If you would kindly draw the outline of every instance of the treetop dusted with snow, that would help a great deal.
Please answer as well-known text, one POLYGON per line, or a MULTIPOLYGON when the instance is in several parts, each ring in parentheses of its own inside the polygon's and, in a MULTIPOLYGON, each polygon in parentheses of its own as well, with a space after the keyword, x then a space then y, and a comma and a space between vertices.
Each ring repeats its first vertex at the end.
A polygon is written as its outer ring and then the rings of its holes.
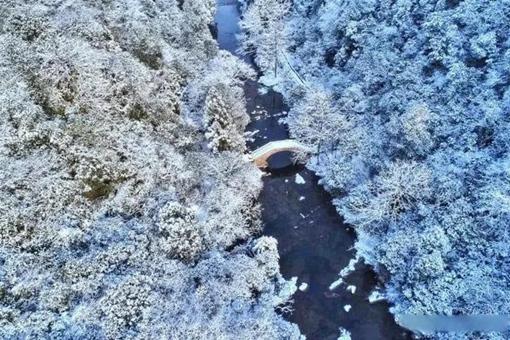
MULTIPOLYGON (((322 178, 322 182, 336 197, 334 201, 339 213, 356 228, 359 237, 357 252, 375 266, 385 282, 387 296, 394 304, 394 313, 441 314, 505 314, 509 309, 510 263, 508 198, 510 194, 508 182, 510 89, 510 3, 504 0, 492 1, 478 0, 378 1, 295 0, 286 27, 286 48, 298 73, 314 86, 308 90, 290 77, 280 77, 285 82, 280 85, 292 105, 288 120, 292 136, 317 148, 318 152, 308 163, 322 178)), ((460 334, 442 335, 438 338, 459 338, 460 334)))

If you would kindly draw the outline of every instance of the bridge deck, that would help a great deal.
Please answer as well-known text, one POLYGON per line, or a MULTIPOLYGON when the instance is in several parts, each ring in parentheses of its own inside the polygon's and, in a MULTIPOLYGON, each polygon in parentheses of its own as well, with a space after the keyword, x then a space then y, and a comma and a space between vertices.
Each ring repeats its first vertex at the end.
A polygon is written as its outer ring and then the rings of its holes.
POLYGON ((265 154, 269 153, 273 151, 277 151, 281 150, 283 151, 287 150, 291 151, 296 150, 301 150, 307 152, 311 151, 309 148, 295 140, 291 139, 285 139, 287 140, 274 141, 270 142, 252 152, 251 157, 254 160, 265 155, 265 154))

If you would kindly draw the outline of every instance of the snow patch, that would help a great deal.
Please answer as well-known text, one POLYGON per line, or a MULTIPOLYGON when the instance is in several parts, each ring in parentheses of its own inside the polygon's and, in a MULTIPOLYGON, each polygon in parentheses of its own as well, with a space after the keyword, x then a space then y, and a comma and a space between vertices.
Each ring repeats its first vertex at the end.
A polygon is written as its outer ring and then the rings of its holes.
POLYGON ((350 260, 348 265, 340 271, 340 275, 339 279, 335 281, 329 286, 329 290, 333 290, 337 288, 344 282, 343 279, 349 275, 351 273, 355 271, 355 266, 361 258, 357 255, 356 257, 350 260))
POLYGON ((374 291, 369 295, 368 299, 370 303, 374 303, 380 301, 385 300, 385 298, 382 293, 381 293, 378 291, 374 291))
POLYGON ((343 282, 343 280, 344 279, 340 278, 339 279, 330 284, 329 289, 330 291, 334 290, 340 286, 343 282))
POLYGON ((299 287, 299 290, 303 292, 306 292, 308 290, 309 286, 306 282, 302 282, 299 287))
POLYGON ((259 87, 258 90, 258 94, 263 95, 267 94, 268 93, 268 89, 265 87, 259 87))
POLYGON ((343 309, 347 312, 349 312, 352 308, 352 306, 350 305, 344 305, 343 309))
POLYGON ((295 183, 298 184, 305 184, 306 182, 302 176, 298 174, 296 174, 295 179, 295 183))
MULTIPOLYGON (((278 84, 282 83, 282 80, 279 76, 275 77, 273 72, 267 72, 267 73, 263 75, 259 78, 258 83, 270 88, 275 88, 278 84)), ((282 91, 277 91, 280 92, 282 91)))
POLYGON ((339 329, 340 333, 339 338, 338 336, 337 340, 351 340, 350 332, 342 328, 339 329))

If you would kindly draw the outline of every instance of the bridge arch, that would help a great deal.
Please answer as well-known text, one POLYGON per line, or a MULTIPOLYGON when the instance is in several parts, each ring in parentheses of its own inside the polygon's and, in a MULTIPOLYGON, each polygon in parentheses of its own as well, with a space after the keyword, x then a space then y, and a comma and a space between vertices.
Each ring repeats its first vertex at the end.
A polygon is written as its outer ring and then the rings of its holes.
POLYGON ((266 168, 268 165, 268 159, 273 155, 282 152, 299 152, 310 153, 311 151, 309 148, 295 140, 291 139, 286 140, 274 141, 268 143, 252 152, 250 158, 254 163, 254 164, 260 168, 266 168))

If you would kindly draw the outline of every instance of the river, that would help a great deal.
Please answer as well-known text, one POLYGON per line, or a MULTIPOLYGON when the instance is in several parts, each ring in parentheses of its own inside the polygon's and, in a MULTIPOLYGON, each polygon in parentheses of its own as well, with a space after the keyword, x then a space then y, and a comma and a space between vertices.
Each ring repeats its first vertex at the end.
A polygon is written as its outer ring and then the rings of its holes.
MULTIPOLYGON (((282 153, 270 157, 268 175, 263 177, 264 186, 259 199, 263 209, 264 234, 277 238, 280 257, 280 271, 285 278, 298 277, 298 285, 304 281, 309 287, 306 292, 298 291, 294 296, 294 310, 292 314, 284 315, 286 319, 297 324, 307 339, 337 339, 339 326, 348 329, 353 340, 400 339, 410 339, 411 335, 396 324, 386 302, 368 303, 368 296, 377 284, 377 277, 368 266, 360 264, 346 280, 348 284, 356 286, 354 295, 343 285, 332 292, 328 289, 332 282, 338 279, 338 274, 349 262, 354 255, 353 245, 355 240, 355 233, 349 226, 345 225, 332 204, 330 195, 319 185, 317 176, 302 166, 292 164, 290 154, 282 153), (348 313, 344 308, 347 304, 352 307, 348 313)), ((252 140, 248 142, 248 148, 252 150, 270 141, 289 138, 286 126, 278 122, 288 109, 281 95, 269 89, 265 89, 255 81, 249 81, 245 87, 248 113, 259 112, 251 115, 251 123, 247 126, 247 131, 259 131, 252 140)), ((238 22, 240 15, 236 0, 218 0, 218 8, 215 21, 217 25, 217 39, 220 47, 237 55, 238 42, 236 36, 239 32, 238 22)))

